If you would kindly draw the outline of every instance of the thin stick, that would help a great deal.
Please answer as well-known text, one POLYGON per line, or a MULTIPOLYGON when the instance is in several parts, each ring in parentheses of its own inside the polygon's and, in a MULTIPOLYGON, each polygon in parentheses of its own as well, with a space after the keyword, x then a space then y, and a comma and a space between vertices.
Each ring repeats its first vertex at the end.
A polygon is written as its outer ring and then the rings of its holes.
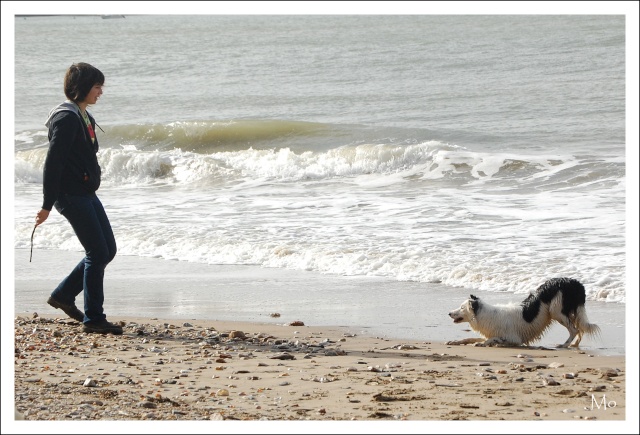
POLYGON ((36 227, 37 229, 37 224, 35 224, 31 236, 31 245, 30 260, 29 259, 30 263, 32 259, 33 247, 33 240, 36 227))

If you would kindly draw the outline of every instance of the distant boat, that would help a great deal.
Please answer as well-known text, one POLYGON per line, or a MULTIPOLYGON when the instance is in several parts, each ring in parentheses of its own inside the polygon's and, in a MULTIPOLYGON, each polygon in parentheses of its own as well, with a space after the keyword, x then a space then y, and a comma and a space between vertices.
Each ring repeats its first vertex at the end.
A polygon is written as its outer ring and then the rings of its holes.
POLYGON ((109 15, 102 15, 101 17, 104 19, 123 18, 125 18, 125 16, 124 15, 111 14, 109 15))

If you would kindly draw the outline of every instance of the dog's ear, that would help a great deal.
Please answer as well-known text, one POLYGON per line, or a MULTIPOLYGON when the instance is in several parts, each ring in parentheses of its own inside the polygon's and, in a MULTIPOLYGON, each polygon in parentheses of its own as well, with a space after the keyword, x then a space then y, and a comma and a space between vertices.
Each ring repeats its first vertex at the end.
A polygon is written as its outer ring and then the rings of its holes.
POLYGON ((477 315, 480 309, 480 307, 479 298, 473 297, 473 298, 471 301, 471 308, 475 316, 476 315, 477 315))
POLYGON ((476 300, 480 299, 476 297, 477 296, 471 295, 470 294, 470 299, 475 301, 476 300))

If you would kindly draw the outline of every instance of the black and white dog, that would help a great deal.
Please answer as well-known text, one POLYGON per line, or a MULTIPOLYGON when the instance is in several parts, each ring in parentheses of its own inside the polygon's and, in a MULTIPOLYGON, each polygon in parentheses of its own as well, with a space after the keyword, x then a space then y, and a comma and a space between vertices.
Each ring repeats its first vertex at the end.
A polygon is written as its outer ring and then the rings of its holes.
POLYGON ((472 295, 457 309, 449 312, 449 316, 457 323, 468 322, 473 330, 481 334, 485 338, 471 338, 447 342, 447 344, 473 344, 477 346, 514 346, 527 345, 541 338, 555 320, 569 330, 569 337, 564 343, 557 346, 564 348, 571 346, 578 347, 584 334, 596 336, 601 332, 597 325, 589 323, 585 307, 585 288, 579 281, 569 278, 555 278, 547 281, 520 303, 505 305, 491 305, 472 295), (576 342, 572 343, 577 336, 576 342))

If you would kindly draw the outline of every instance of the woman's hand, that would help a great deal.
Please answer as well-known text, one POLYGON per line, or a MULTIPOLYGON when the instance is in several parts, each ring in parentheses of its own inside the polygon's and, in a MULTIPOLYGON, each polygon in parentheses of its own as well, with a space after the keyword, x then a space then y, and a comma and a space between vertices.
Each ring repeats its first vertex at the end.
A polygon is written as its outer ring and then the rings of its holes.
POLYGON ((50 211, 45 209, 40 209, 37 214, 36 217, 35 222, 36 220, 36 226, 40 225, 46 221, 50 213, 50 211))

